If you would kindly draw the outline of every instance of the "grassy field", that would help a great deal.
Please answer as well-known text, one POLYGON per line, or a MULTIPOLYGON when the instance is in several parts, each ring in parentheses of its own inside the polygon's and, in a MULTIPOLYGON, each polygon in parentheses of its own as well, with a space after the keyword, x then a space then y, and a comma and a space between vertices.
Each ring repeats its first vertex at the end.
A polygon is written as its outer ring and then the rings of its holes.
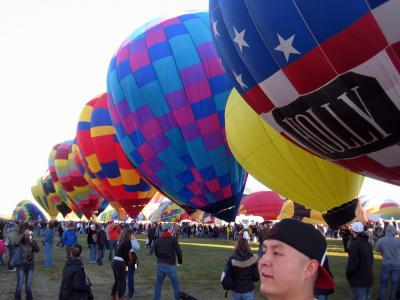
MULTIPOLYGON (((232 252, 234 242, 229 241, 202 239, 181 239, 180 242, 183 253, 183 265, 178 269, 178 273, 181 289, 199 299, 224 299, 224 292, 219 283, 220 276, 227 258, 232 252)), ((57 299, 61 280, 62 269, 65 262, 65 249, 53 248, 53 266, 47 269, 43 267, 44 256, 43 249, 35 257, 36 264, 33 279, 33 288, 34 299, 53 300, 57 299)), ((142 247, 138 254, 140 260, 138 269, 135 275, 135 299, 152 299, 155 282, 155 275, 156 261, 155 256, 148 255, 148 249, 144 248, 144 236, 139 236, 139 240, 142 247)), ((329 259, 331 268, 335 278, 336 288, 335 292, 329 299, 350 299, 350 291, 344 275, 347 258, 347 254, 343 252, 341 240, 329 240, 329 259)), ((109 299, 113 278, 110 265, 106 258, 104 265, 89 264, 89 250, 85 248, 83 258, 86 272, 93 284, 93 292, 96 299, 109 299)), ((16 281, 16 273, 7 271, 6 266, 0 266, 0 300, 14 299, 14 293, 16 281)), ((375 299, 379 281, 379 273, 381 261, 377 255, 374 263, 375 281, 372 298, 375 299)), ((165 280, 161 299, 173 299, 172 289, 169 280, 165 280)), ((81 245, 85 245, 86 236, 80 236, 81 245)), ((259 292, 257 287, 256 299, 263 299, 259 292)), ((256 244, 254 244, 254 250, 256 250, 256 244)))

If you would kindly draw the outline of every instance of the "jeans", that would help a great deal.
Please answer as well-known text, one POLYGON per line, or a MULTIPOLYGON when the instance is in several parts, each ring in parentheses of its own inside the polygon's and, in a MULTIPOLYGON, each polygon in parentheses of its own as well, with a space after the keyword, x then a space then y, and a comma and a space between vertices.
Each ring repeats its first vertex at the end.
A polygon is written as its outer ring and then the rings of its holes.
POLYGON ((15 294, 15 300, 21 300, 21 294, 24 283, 25 281, 26 298, 27 300, 31 300, 33 299, 32 292, 32 279, 34 268, 34 264, 30 265, 22 264, 21 265, 17 267, 17 282, 15 294))
POLYGON ((353 287, 351 288, 352 292, 352 300, 370 300, 371 296, 371 287, 353 287))
POLYGON ((52 244, 50 243, 45 243, 44 246, 45 253, 45 257, 44 266, 46 267, 50 267, 52 263, 52 244))
POLYGON ((135 267, 133 264, 132 266, 128 266, 127 280, 128 284, 128 297, 133 297, 134 293, 134 279, 135 267))
POLYGON ((90 260, 91 262, 95 262, 97 258, 97 255, 96 244, 89 244, 90 252, 90 260))
POLYGON ((239 293, 232 291, 231 298, 233 300, 254 300, 255 298, 254 294, 254 290, 246 293, 239 293))
POLYGON ((400 266, 399 264, 387 263, 383 263, 382 266, 381 270, 380 285, 379 289, 378 300, 384 300, 389 280, 391 281, 391 286, 390 299, 392 300, 396 300, 396 296, 397 287, 400 271, 400 266))
POLYGON ((127 272, 126 271, 125 262, 113 259, 112 264, 111 264, 113 272, 114 278, 114 283, 112 288, 111 295, 114 296, 116 295, 118 290, 118 297, 123 297, 125 292, 126 286, 126 276, 127 272))
POLYGON ((104 256, 105 250, 105 246, 100 246, 99 244, 97 251, 98 251, 97 254, 98 252, 97 257, 97 262, 100 266, 101 265, 103 264, 102 261, 102 260, 104 256))
POLYGON ((112 252, 113 252, 113 250, 115 255, 117 242, 116 240, 110 240, 108 241, 109 243, 109 261, 111 261, 113 257, 112 252))
POLYGON ((13 270, 14 268, 10 266, 11 259, 14 254, 15 250, 15 248, 11 246, 12 247, 8 247, 9 251, 9 255, 8 258, 9 256, 8 263, 8 270, 13 270))
POLYGON ((168 276, 172 284, 174 291, 175 300, 179 300, 180 299, 179 294, 180 290, 177 273, 176 266, 162 263, 158 263, 157 266, 157 280, 155 288, 154 300, 160 300, 161 298, 161 290, 163 282, 166 276, 168 276))
POLYGON ((0 253, 0 265, 3 265, 4 264, 3 259, 3 253, 0 253))
POLYGON ((328 300, 328 295, 317 295, 314 297, 318 300, 328 300))

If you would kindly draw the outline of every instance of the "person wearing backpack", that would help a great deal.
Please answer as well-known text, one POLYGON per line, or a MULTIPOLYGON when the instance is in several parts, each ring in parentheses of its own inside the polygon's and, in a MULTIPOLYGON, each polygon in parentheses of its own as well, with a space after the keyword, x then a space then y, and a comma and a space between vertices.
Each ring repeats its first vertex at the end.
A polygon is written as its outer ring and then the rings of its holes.
POLYGON ((70 248, 69 257, 64 267, 63 272, 61 285, 59 295, 59 300, 88 300, 93 299, 91 291, 91 284, 87 277, 85 273, 83 264, 81 260, 82 247, 77 243, 70 248))
POLYGON ((252 254, 250 246, 247 239, 240 235, 237 242, 233 255, 228 260, 225 267, 225 277, 222 282, 224 288, 232 291, 231 298, 233 300, 251 300, 255 299, 254 291, 255 289, 255 282, 259 281, 260 278, 257 265, 258 259, 258 255, 252 254), (231 277, 231 286, 224 286, 224 280, 228 279, 226 276, 231 277))

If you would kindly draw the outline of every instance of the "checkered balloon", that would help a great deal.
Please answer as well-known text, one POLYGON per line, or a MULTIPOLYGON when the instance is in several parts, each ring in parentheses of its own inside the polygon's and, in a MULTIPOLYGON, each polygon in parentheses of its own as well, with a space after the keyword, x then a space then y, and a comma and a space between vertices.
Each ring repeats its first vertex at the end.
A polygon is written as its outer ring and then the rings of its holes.
POLYGON ((235 87, 250 106, 268 123, 284 136, 315 154, 332 161, 362 175, 395 184, 400 185, 400 23, 399 18, 400 0, 308 1, 304 0, 252 1, 210 0, 210 16, 215 44, 225 69, 234 81, 235 87))
POLYGON ((13 212, 12 217, 13 220, 25 223, 26 222, 33 220, 40 220, 45 221, 47 220, 45 216, 36 205, 32 202, 28 200, 23 200, 17 204, 13 212))
POLYGON ((37 202, 46 212, 52 219, 56 218, 59 211, 58 210, 56 206, 49 198, 49 191, 48 187, 47 180, 50 176, 48 172, 46 172, 46 174, 38 179, 36 183, 36 184, 31 187, 31 191, 34 198, 37 202))
POLYGON ((224 129, 224 109, 232 84, 222 67, 213 45, 207 13, 191 13, 165 20, 153 21, 134 32, 120 47, 112 59, 109 68, 107 81, 110 112, 117 136, 129 158, 146 179, 181 206, 188 206, 206 211, 226 220, 234 220, 243 191, 247 175, 233 157, 227 145, 224 129))
POLYGON ((121 146, 116 136, 114 128, 112 124, 107 101, 107 94, 105 93, 95 98, 87 103, 80 116, 79 120, 76 140, 82 155, 80 157, 82 164, 90 173, 94 174, 93 183, 118 212, 121 207, 132 219, 136 217, 155 194, 156 189, 144 180, 142 176, 136 169, 128 159, 121 146))

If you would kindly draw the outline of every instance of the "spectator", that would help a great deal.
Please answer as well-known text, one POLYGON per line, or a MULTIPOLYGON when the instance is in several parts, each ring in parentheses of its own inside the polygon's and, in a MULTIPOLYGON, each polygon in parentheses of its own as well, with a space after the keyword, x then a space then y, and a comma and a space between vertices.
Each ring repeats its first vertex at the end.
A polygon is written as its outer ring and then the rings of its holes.
POLYGON ((33 300, 32 289, 32 280, 34 269, 34 253, 39 252, 39 248, 36 241, 33 238, 33 233, 32 228, 27 228, 24 232, 23 236, 19 243, 19 247, 21 247, 21 254, 22 252, 21 260, 21 264, 17 266, 17 284, 15 294, 15 300, 21 300, 21 294, 24 283, 25 283, 26 297, 27 300, 33 300))
POLYGON ((8 271, 15 271, 15 268, 10 264, 11 258, 14 254, 16 248, 20 241, 22 237, 22 236, 19 231, 20 229, 19 225, 18 224, 14 224, 12 231, 8 236, 7 239, 6 244, 7 244, 9 260, 8 261, 8 271))
POLYGON ((4 262, 3 258, 6 252, 6 249, 4 243, 4 239, 3 234, 4 233, 0 232, 0 265, 4 265, 4 262))
POLYGON ((109 239, 108 244, 109 242, 109 261, 111 261, 113 256, 113 251, 116 252, 116 247, 118 240, 119 235, 121 231, 121 228, 116 224, 112 221, 111 221, 108 227, 109 239))
POLYGON ((67 230, 64 231, 62 237, 62 242, 64 246, 65 244, 66 250, 66 254, 67 260, 70 256, 70 254, 69 252, 72 246, 77 243, 77 235, 74 229, 74 226, 72 222, 69 222, 67 226, 67 230))
POLYGON ((44 266, 46 267, 50 267, 52 263, 52 250, 54 238, 54 234, 53 223, 51 222, 49 222, 46 229, 44 233, 44 238, 43 243, 44 241, 45 259, 44 266))
POLYGON ((261 281, 260 292, 270 300, 278 300, 287 299, 296 300, 300 299, 305 300, 313 300, 314 288, 333 288, 334 284, 332 278, 323 266, 325 259, 327 248, 327 244, 323 235, 310 224, 306 224, 294 219, 284 219, 271 228, 266 239, 263 244, 263 255, 259 261, 259 269, 261 281))
POLYGON ((62 280, 59 295, 59 300, 88 300, 93 298, 91 291, 91 284, 85 273, 84 267, 81 259, 82 247, 78 244, 74 244, 70 249, 70 256, 67 261, 64 267, 62 276, 62 280))
POLYGON ((176 238, 171 235, 170 228, 170 224, 164 223, 162 226, 162 231, 159 238, 155 241, 154 248, 155 254, 157 258, 157 279, 155 289, 154 300, 161 300, 161 292, 163 281, 167 275, 171 281, 174 290, 175 300, 180 300, 179 294, 180 290, 177 273, 176 267, 182 265, 182 253, 178 242, 176 238))
POLYGON ((87 238, 87 243, 90 250, 90 263, 96 263, 97 257, 97 232, 96 225, 94 224, 90 224, 88 231, 87 238))
POLYGON ((98 231, 97 238, 97 244, 98 248, 97 257, 97 262, 100 267, 103 264, 102 261, 104 254, 107 242, 107 238, 104 225, 103 223, 100 227, 100 230, 98 231))
POLYGON ((391 281, 391 285, 390 300, 396 300, 396 294, 400 271, 400 239, 395 238, 396 230, 394 226, 390 225, 386 227, 385 236, 379 239, 376 244, 375 250, 381 253, 383 260, 381 269, 380 284, 379 291, 378 300, 384 300, 389 279, 391 281))
MULTIPOLYGON (((134 275, 137 265, 137 260, 136 262, 128 264, 127 283, 128 281, 128 294, 129 300, 133 299, 134 293, 134 275)), ((134 255, 137 259, 137 257, 136 253, 138 252, 140 248, 140 244, 139 243, 136 239, 136 232, 134 229, 132 233, 130 243, 131 241, 131 248, 130 252, 136 254, 134 255)))
POLYGON ((259 281, 260 277, 258 271, 257 264, 258 260, 258 256, 251 253, 251 249, 249 244, 247 240, 240 236, 237 241, 234 253, 228 260, 226 264, 226 269, 230 269, 230 273, 232 277, 233 283, 232 296, 232 300, 238 300, 242 299, 251 300, 255 299, 254 291, 255 289, 255 283, 253 282, 259 281))
POLYGON ((364 225, 360 222, 354 222, 351 227, 353 232, 354 237, 348 249, 348 261, 346 269, 346 277, 352 291, 352 300, 366 300, 371 298, 371 289, 374 280, 372 268, 373 262, 373 253, 371 244, 368 241, 368 237, 364 230, 364 225))

